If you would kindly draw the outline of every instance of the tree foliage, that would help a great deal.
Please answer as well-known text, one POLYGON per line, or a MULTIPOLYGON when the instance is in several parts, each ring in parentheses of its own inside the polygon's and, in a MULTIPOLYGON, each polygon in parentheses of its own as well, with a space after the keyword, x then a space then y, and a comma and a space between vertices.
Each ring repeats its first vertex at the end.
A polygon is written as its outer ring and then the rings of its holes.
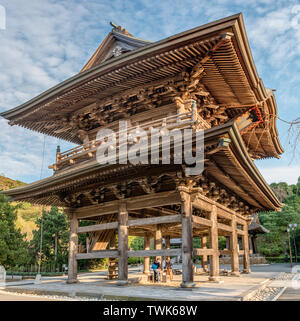
MULTIPOLYGON (((275 183, 270 185, 276 195, 284 205, 281 212, 274 212, 260 213, 259 215, 260 223, 270 231, 270 232, 259 237, 259 250, 263 255, 270 256, 282 256, 287 254, 288 237, 287 230, 289 223, 298 224, 298 229, 295 234, 299 235, 300 221, 300 176, 296 185, 289 185, 283 182, 277 184, 275 183)), ((298 236, 297 241, 297 248, 299 254, 300 246, 300 241, 298 236)))
POLYGON ((13 206, 8 200, 5 196, 0 194, 0 265, 7 267, 23 264, 27 263, 28 257, 27 252, 28 244, 26 241, 26 235, 21 233, 20 229, 16 229, 15 223, 17 218, 17 214, 18 206, 13 206))
POLYGON ((35 231, 33 231, 33 238, 30 243, 30 247, 31 257, 34 264, 38 259, 38 254, 40 250, 41 234, 41 228, 42 230, 42 261, 49 263, 54 263, 53 262, 61 264, 63 263, 67 263, 68 253, 69 224, 67 217, 64 212, 56 207, 51 207, 50 211, 43 210, 42 217, 36 220, 36 224, 39 228, 35 231))

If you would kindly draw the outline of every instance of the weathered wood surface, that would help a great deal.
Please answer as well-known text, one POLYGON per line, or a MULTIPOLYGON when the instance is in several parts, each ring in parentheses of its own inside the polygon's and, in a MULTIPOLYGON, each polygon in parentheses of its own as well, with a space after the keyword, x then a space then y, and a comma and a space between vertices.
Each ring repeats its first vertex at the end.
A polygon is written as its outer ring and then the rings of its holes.
POLYGON ((70 229, 69 246, 69 250, 68 271, 68 278, 67 283, 76 283, 77 281, 77 262, 76 257, 78 249, 78 236, 77 232, 78 224, 78 220, 76 215, 73 210, 74 209, 66 209, 66 211, 70 219, 70 229))
POLYGON ((245 224, 243 227, 244 231, 244 235, 242 237, 242 244, 244 252, 243 261, 243 272, 245 273, 249 273, 250 271, 250 260, 249 245, 248 228, 248 224, 245 224))
MULTIPOLYGON (((150 273, 150 257, 146 257, 148 256, 144 257, 144 269, 143 273, 146 274, 150 273)), ((150 250, 150 239, 151 241, 149 234, 146 234, 145 238, 144 236, 144 250, 146 251, 150 250)))
POLYGON ((231 273, 234 275, 239 275, 239 251, 238 244, 237 225, 236 218, 234 215, 232 218, 231 224, 232 228, 232 232, 230 236, 230 243, 232 255, 231 256, 231 273))
MULTIPOLYGON (((204 271, 208 271, 208 255, 204 254, 202 257, 202 267, 204 271)), ((201 245, 203 250, 206 250, 207 248, 207 237, 205 236, 204 235, 201 239, 201 245)))
POLYGON ((128 220, 128 212, 126 207, 126 203, 120 203, 119 205, 118 216, 118 224, 119 222, 118 231, 118 248, 119 252, 118 269, 118 280, 123 282, 127 282, 128 280, 128 228, 127 224, 128 220))
POLYGON ((182 282, 181 287, 190 287, 194 285, 193 280, 194 280, 193 273, 193 242, 192 219, 192 206, 191 197, 189 193, 183 190, 180 191, 182 201, 181 205, 182 217, 182 282))
POLYGON ((215 250, 213 249, 198 248, 194 248, 193 251, 193 255, 196 256, 210 256, 214 254, 215 252, 215 250))
MULTIPOLYGON (((138 210, 140 209, 156 207, 169 205, 176 204, 180 202, 179 194, 175 191, 171 191, 169 192, 162 192, 154 194, 138 196, 126 199, 126 202, 128 211, 138 210)), ((75 212, 78 218, 81 219, 95 217, 109 214, 118 212, 118 201, 111 201, 102 204, 89 206, 75 209, 75 212)))
POLYGON ((210 229, 210 247, 213 251, 213 253, 210 257, 210 280, 215 282, 218 278, 219 274, 219 259, 218 238, 218 230, 217 213, 217 209, 215 205, 214 205, 211 212, 210 213, 210 219, 212 223, 212 225, 210 229))
POLYGON ((212 222, 210 220, 200 217, 193 215, 192 216, 192 221, 193 225, 197 225, 210 227, 212 226, 212 222))
POLYGON ((158 224, 173 223, 180 222, 181 220, 181 215, 169 215, 167 216, 153 217, 149 218, 145 218, 133 220, 128 220, 128 225, 129 227, 136 226, 151 225, 158 224))
POLYGON ((119 251, 117 250, 103 250, 99 251, 95 251, 88 253, 80 253, 76 255, 76 259, 79 260, 86 259, 90 259, 109 258, 118 258, 119 256, 119 251))
POLYGON ((232 232, 232 227, 221 223, 218 223, 217 225, 218 229, 229 232, 232 232))
POLYGON ((78 233, 86 233, 99 231, 113 229, 117 229, 118 227, 118 222, 110 222, 112 223, 99 224, 86 226, 82 227, 78 227, 77 232, 78 233))
POLYGON ((177 256, 181 254, 181 249, 168 249, 170 250, 165 249, 162 249, 158 250, 144 250, 128 251, 128 257, 148 257, 155 256, 153 257, 172 256, 177 256))

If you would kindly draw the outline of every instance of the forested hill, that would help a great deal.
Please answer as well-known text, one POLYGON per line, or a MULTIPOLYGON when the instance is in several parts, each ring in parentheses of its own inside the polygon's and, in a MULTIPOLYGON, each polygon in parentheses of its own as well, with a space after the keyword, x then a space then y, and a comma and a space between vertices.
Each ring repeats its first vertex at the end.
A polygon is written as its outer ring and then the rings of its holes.
POLYGON ((18 180, 14 180, 0 175, 0 191, 2 190, 6 190, 19 187, 23 185, 26 185, 26 183, 24 183, 18 180))

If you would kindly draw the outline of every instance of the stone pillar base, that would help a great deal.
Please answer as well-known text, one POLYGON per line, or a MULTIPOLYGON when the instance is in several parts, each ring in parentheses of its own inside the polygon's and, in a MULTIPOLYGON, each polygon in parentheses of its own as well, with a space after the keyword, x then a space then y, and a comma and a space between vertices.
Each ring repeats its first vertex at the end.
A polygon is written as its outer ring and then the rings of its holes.
POLYGON ((210 282, 218 282, 219 283, 220 282, 220 278, 217 276, 210 276, 209 279, 210 282))
POLYGON ((182 287, 180 288, 191 288, 195 287, 195 283, 193 282, 182 282, 180 286, 182 287))
POLYGON ((128 280, 118 280, 117 283, 118 286, 124 286, 128 285, 128 280))
POLYGON ((150 271, 143 271, 143 274, 149 275, 150 273, 150 271))
POLYGON ((238 271, 231 271, 230 275, 233 276, 240 277, 240 272, 238 271))
POLYGON ((250 274, 251 272, 251 270, 249 269, 244 269, 242 273, 245 274, 250 274))
POLYGON ((69 279, 65 282, 68 284, 72 284, 79 283, 78 279, 69 279))

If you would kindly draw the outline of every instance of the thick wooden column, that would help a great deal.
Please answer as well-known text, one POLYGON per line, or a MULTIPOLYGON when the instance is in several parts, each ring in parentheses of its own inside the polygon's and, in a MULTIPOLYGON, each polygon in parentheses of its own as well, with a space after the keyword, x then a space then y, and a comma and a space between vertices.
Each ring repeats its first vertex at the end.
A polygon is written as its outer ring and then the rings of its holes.
MULTIPOLYGON (((165 243, 166 249, 168 249, 169 251, 170 247, 170 236, 166 236, 165 239, 165 243)), ((170 260, 170 256, 167 256, 166 259, 166 261, 170 260)))
POLYGON ((249 245, 248 226, 247 222, 245 222, 245 223, 243 226, 244 235, 242 235, 242 244, 244 252, 243 259, 243 273, 249 273, 251 272, 250 267, 250 262, 249 245))
MULTIPOLYGON (((145 274, 149 274, 150 272, 150 257, 144 257, 144 269, 143 273, 145 274)), ((150 237, 147 233, 146 236, 144 238, 144 250, 150 250, 150 237)))
POLYGON ((231 255, 231 275, 238 276, 240 275, 239 268, 239 251, 238 238, 237 231, 236 216, 234 215, 233 214, 231 224, 232 228, 232 232, 230 237, 231 255))
POLYGON ((182 217, 182 280, 181 287, 185 288, 189 288, 195 286, 194 282, 193 271, 193 242, 192 219, 192 207, 191 198, 189 193, 181 189, 180 193, 182 202, 181 201, 182 217))
POLYGON ((128 214, 126 206, 126 203, 120 203, 119 205, 118 220, 118 249, 119 253, 118 266, 118 285, 124 285, 128 284, 128 228, 127 224, 128 220, 128 214))
POLYGON ((230 250, 230 237, 226 236, 226 249, 229 250, 230 250))
MULTIPOLYGON (((154 248, 157 250, 161 250, 162 248, 162 234, 161 225, 157 224, 159 225, 156 225, 156 229, 154 235, 154 248)), ((156 259, 160 261, 161 267, 162 265, 162 256, 156 256, 156 259)))
POLYGON ((213 251, 213 255, 210 256, 210 275, 209 280, 212 281, 218 281, 219 279, 219 258, 218 237, 218 230, 217 213, 217 209, 215 205, 212 206, 212 210, 210 213, 210 218, 212 225, 210 228, 210 247, 213 251))
MULTIPOLYGON (((208 257, 207 255, 203 255, 202 258, 202 268, 204 272, 207 272, 208 270, 208 257)), ((204 235, 201 239, 201 246, 203 249, 207 249, 207 237, 205 236, 204 235)))
POLYGON ((253 253, 256 254, 258 253, 257 249, 256 236, 257 235, 253 235, 252 239, 253 249, 253 253))
POLYGON ((70 209, 65 209, 65 211, 68 216, 70 220, 70 228, 69 245, 69 249, 68 270, 68 276, 67 283, 69 284, 76 283, 78 282, 77 275, 77 264, 76 255, 78 251, 78 236, 77 232, 78 226, 78 220, 76 215, 73 211, 73 210, 69 208, 70 209))
MULTIPOLYGON (((109 258, 108 275, 108 279, 113 279, 117 277, 117 259, 115 258, 109 258)), ((109 242, 109 249, 111 250, 115 250, 116 248, 116 230, 115 230, 109 242)))

